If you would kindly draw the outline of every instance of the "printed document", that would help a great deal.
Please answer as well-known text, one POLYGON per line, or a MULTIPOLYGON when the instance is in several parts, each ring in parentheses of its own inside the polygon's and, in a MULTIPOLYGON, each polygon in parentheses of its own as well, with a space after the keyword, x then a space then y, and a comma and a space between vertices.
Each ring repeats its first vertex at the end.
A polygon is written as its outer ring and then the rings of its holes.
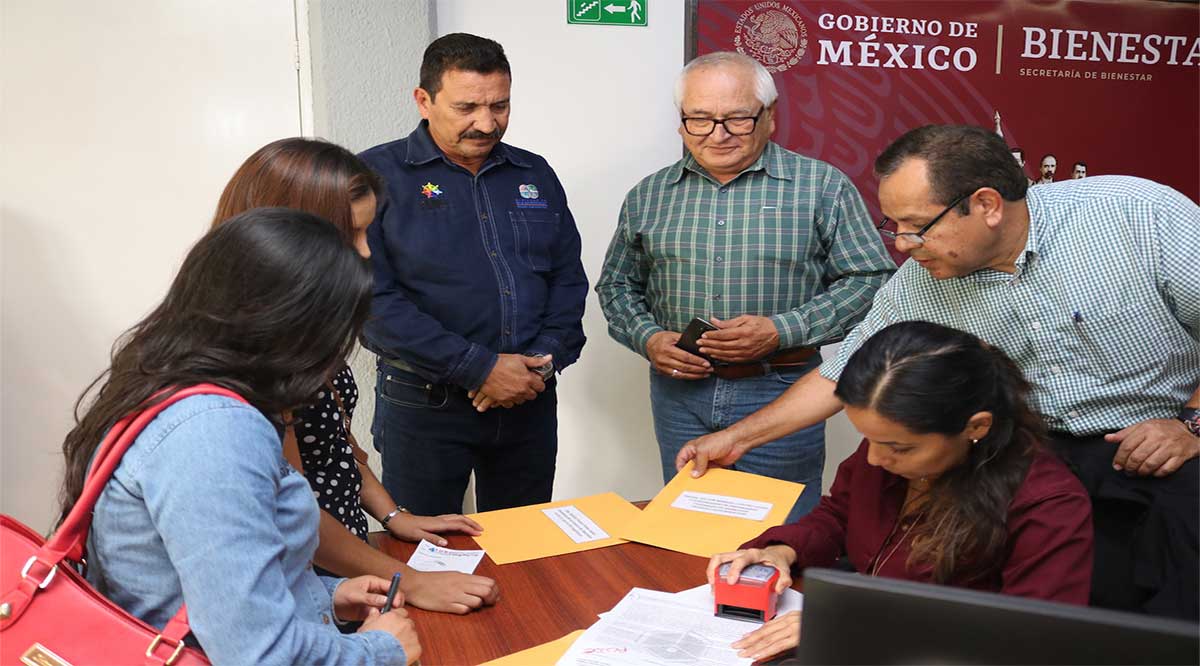
POLYGON ((671 503, 672 507, 686 510, 758 521, 765 519, 773 506, 771 503, 730 496, 691 491, 684 491, 671 503))
POLYGON ((701 608, 698 604, 680 602, 673 594, 635 588, 613 608, 576 640, 558 662, 558 666, 611 666, 626 665, 659 666, 749 666, 753 660, 739 657, 730 645, 750 630, 745 622, 715 617, 710 606, 701 608))
POLYGON ((416 570, 425 572, 444 571, 455 571, 472 575, 485 554, 485 550, 454 550, 437 546, 423 539, 418 546, 408 561, 408 565, 416 570))
POLYGON ((573 505, 567 505, 558 507, 542 509, 543 513, 570 538, 576 543, 585 543, 609 538, 611 536, 585 514, 573 505))

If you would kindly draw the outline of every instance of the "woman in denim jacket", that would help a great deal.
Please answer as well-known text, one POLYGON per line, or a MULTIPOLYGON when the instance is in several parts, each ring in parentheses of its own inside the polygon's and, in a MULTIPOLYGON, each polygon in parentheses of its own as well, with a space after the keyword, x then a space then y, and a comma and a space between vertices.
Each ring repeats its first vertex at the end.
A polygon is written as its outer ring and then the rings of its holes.
POLYGON ((367 265, 331 224, 315 216, 288 209, 254 209, 210 232, 192 248, 162 303, 117 342, 110 367, 80 398, 77 423, 64 442, 66 469, 61 497, 64 517, 79 497, 90 459, 108 428, 165 389, 211 382, 240 394, 248 404, 220 396, 194 396, 173 404, 149 424, 128 451, 98 501, 88 544, 88 580, 116 603, 158 629, 186 602, 193 638, 215 664, 379 663, 408 664, 419 658, 420 648, 412 622, 401 607, 380 615, 389 582, 373 575, 346 580, 317 577, 310 564, 318 541, 318 509, 306 481, 283 459, 280 415, 303 404, 344 361, 368 313, 372 280, 367 265), (359 632, 342 635, 336 625, 363 619, 359 632))

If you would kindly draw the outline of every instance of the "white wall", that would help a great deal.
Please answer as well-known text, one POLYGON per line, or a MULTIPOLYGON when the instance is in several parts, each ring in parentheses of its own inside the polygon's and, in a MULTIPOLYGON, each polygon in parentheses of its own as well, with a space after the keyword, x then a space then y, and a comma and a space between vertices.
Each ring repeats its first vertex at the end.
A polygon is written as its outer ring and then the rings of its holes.
POLYGON ((111 342, 160 300, 184 253, 208 226, 220 191, 238 164, 265 142, 301 132, 292 0, 209 0, 203 3, 130 0, 97 3, 66 0, 4 0, 0 9, 0 325, 0 508, 40 531, 50 528, 62 465, 61 442, 72 425, 71 408, 80 391, 106 366, 111 342))
POLYGON ((355 152, 360 152, 375 145, 406 136, 421 119, 412 98, 423 53, 433 35, 435 21, 432 3, 414 0, 308 0, 308 20, 312 65, 313 109, 316 135, 338 143, 355 152))
MULTIPOLYGON (((503 44, 513 70, 512 120, 504 141, 546 156, 565 186, 583 241, 583 259, 591 284, 596 282, 624 194, 642 177, 680 158, 682 145, 677 133, 678 118, 671 99, 675 76, 684 63, 684 1, 658 0, 648 3, 648 27, 567 25, 567 3, 560 0, 524 0, 520 2, 492 2, 484 0, 438 0, 436 33, 467 32, 492 38, 503 44)), ((631 500, 651 498, 662 487, 661 470, 649 410, 647 362, 610 339, 595 293, 590 294, 584 323, 588 341, 580 361, 563 375, 559 386, 560 446, 554 498, 560 499, 614 490, 631 500)), ((836 463, 848 455, 858 441, 841 415, 829 424, 826 487, 836 463)))

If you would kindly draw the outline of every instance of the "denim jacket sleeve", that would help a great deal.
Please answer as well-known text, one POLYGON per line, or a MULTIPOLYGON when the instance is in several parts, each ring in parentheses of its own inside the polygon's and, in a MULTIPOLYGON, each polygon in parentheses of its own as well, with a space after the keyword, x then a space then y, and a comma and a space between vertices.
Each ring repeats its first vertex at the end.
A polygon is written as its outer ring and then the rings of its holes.
POLYGON ((553 355, 555 368, 561 370, 578 359, 586 339, 583 331, 582 322, 588 290, 587 278, 581 259, 581 239, 574 219, 566 202, 566 196, 558 179, 548 165, 544 168, 551 176, 561 198, 562 220, 556 242, 551 269, 547 277, 549 288, 540 331, 529 351, 553 355))
POLYGON ((281 512, 305 508, 280 506, 280 485, 290 471, 282 457, 280 438, 271 424, 254 408, 230 402, 218 408, 202 410, 177 424, 145 459, 138 476, 144 501, 180 583, 192 630, 214 664, 380 663, 403 664, 406 660, 398 641, 382 631, 343 635, 329 625, 307 620, 299 615, 294 590, 302 587, 328 605, 327 589, 310 569, 285 571, 285 542, 276 518, 281 512))

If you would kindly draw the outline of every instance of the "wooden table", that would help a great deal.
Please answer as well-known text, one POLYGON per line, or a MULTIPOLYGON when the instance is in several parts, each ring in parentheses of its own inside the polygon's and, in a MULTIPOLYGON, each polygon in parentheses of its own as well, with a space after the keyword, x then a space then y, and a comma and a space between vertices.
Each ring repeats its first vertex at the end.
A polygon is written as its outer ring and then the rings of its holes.
MULTIPOLYGON (((631 542, 593 550, 498 566, 485 556, 475 573, 496 579, 502 595, 498 604, 462 616, 421 610, 409 606, 408 611, 417 623, 423 649, 422 664, 426 666, 477 664, 551 641, 595 623, 598 614, 612 609, 634 586, 675 593, 704 583, 707 559, 631 542)), ((406 562, 416 546, 380 534, 379 547, 393 557, 406 562)), ((447 536, 450 549, 480 549, 470 536, 447 536)))

